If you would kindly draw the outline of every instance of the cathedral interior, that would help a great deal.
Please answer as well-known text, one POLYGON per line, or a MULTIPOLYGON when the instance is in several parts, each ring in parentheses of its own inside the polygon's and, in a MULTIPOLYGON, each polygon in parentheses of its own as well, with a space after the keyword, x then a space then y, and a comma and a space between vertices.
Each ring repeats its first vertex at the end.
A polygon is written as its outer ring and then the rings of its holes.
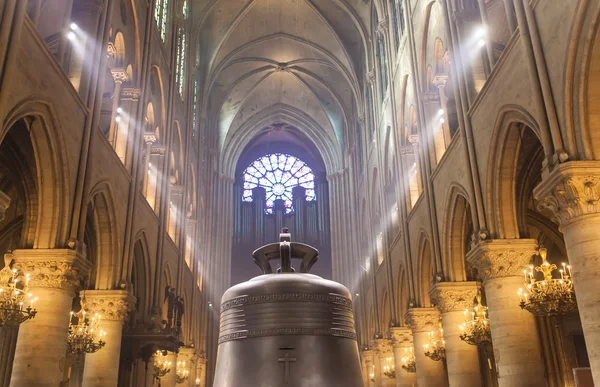
MULTIPOLYGON (((215 383, 224 291, 261 274, 252 253, 264 245, 280 241, 280 231, 288 229, 292 241, 312 246, 320 252, 312 273, 345 286, 356 329, 339 348, 356 348, 360 387, 587 387, 600 386, 600 1, 589 0, 0 0, 0 255, 0 386, 171 387, 284 387, 299 368, 288 355, 274 360, 286 382, 234 385, 215 383)), ((296 384, 303 387, 349 387, 333 383, 296 384)))

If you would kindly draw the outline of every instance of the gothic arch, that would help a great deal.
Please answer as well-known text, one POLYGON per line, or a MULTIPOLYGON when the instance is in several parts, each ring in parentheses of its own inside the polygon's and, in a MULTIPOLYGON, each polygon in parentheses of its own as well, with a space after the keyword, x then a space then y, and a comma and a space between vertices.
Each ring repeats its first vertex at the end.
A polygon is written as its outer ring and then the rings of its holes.
POLYGON ((130 282, 132 286, 133 295, 137 298, 137 310, 140 319, 149 314, 152 303, 152 284, 153 272, 150 257, 146 232, 142 230, 137 233, 135 240, 133 251, 131 269, 128 276, 130 282))
POLYGON ((415 276, 417 284, 416 289, 416 303, 422 307, 429 307, 431 304, 429 293, 430 287, 431 289, 434 270, 434 264, 432 251, 429 238, 423 229, 420 232, 418 245, 416 274, 415 276))
POLYGON ((27 185, 30 200, 28 207, 30 213, 26 222, 28 233, 25 239, 24 247, 43 248, 53 248, 64 243, 67 238, 67 231, 68 202, 71 197, 70 188, 67 178, 69 174, 69 166, 67 161, 60 150, 65 148, 58 120, 53 106, 45 101, 33 99, 19 102, 12 108, 4 119, 0 131, 0 143, 4 142, 11 129, 20 121, 24 124, 29 132, 29 137, 26 141, 30 143, 33 153, 30 163, 37 170, 27 185))
POLYGON ((94 186, 91 191, 88 202, 88 215, 91 227, 94 233, 94 244, 93 249, 96 255, 95 270, 96 276, 90 280, 94 285, 95 289, 106 290, 114 289, 118 284, 122 261, 121 249, 118 236, 120 235, 115 208, 115 203, 113 191, 109 183, 105 181, 101 181, 94 186))
POLYGON ((396 288, 395 292, 396 310, 396 321, 393 322, 398 326, 405 326, 405 316, 408 309, 409 292, 408 291, 408 281, 406 277, 407 273, 403 265, 399 265, 396 278, 395 284, 396 288))
POLYGON ((468 276, 465 260, 466 253, 465 242, 469 237, 469 224, 471 224, 470 203, 467 192, 463 187, 457 184, 453 184, 449 191, 446 202, 446 212, 444 217, 443 251, 444 274, 447 281, 466 281, 468 276))
POLYGON ((488 161, 488 173, 486 185, 486 196, 489 231, 492 237, 504 239, 519 238, 520 234, 518 219, 516 189, 518 156, 522 145, 518 125, 523 125, 532 130, 539 141, 539 127, 531 115, 519 106, 508 105, 501 108, 494 127, 488 161))

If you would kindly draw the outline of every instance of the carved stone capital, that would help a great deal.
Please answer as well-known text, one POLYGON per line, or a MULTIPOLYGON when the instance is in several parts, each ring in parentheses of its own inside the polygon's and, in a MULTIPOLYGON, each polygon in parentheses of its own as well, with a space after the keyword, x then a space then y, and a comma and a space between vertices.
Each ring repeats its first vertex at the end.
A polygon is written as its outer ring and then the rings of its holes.
POLYGON ((534 196, 539 210, 550 210, 554 215, 553 220, 558 223, 561 229, 569 224, 578 217, 600 213, 600 162, 594 161, 572 161, 560 165, 534 189, 534 196))
POLYGON ((477 269, 483 281, 500 277, 522 276, 522 271, 530 262, 533 255, 537 254, 538 245, 536 240, 532 239, 508 239, 502 240, 499 239, 495 240, 487 240, 479 242, 467 255, 467 261, 477 269))
POLYGON ((90 261, 86 260, 85 255, 81 250, 57 249, 19 249, 12 252, 14 262, 13 267, 24 274, 30 274, 30 280, 29 284, 30 288, 53 288, 66 290, 74 292, 80 289, 82 283, 89 275, 92 265, 90 261))
POLYGON ((4 220, 6 210, 9 206, 11 201, 9 196, 4 193, 5 192, 0 191, 0 221, 4 220))
POLYGON ((124 323, 129 314, 134 310, 136 302, 136 298, 127 291, 121 290, 86 290, 85 293, 86 304, 85 306, 88 311, 92 313, 98 313, 101 317, 102 320, 116 321, 124 323))
POLYGON ((413 346, 413 335, 411 329, 407 327, 391 327, 390 330, 390 335, 392 342, 393 348, 405 348, 413 346))
POLYGON ((413 146, 419 144, 419 139, 418 135, 409 135, 408 140, 413 146))
POLYGON ((410 308, 407 313, 406 320, 408 325, 414 333, 424 332, 428 332, 434 330, 438 327, 440 315, 438 310, 435 308, 410 308))
POLYGON ((367 84, 371 85, 372 84, 375 82, 375 71, 373 70, 369 70, 365 75, 366 80, 367 84))
POLYGON ((386 357, 385 356, 393 352, 392 340, 388 339, 376 339, 371 342, 372 351, 377 355, 386 357))
POLYGON ((185 347, 180 347, 178 355, 178 361, 184 361, 189 364, 187 365, 191 368, 192 365, 195 364, 197 358, 196 354, 196 350, 195 348, 185 347))
POLYGON ((381 19, 378 24, 376 32, 382 37, 384 36, 388 28, 389 24, 388 20, 386 19, 381 19))
POLYGON ((436 306, 442 314, 457 311, 463 311, 468 308, 472 308, 479 287, 477 282, 441 282, 436 284, 429 292, 431 300, 436 306))
POLYGON ((153 144, 157 141, 157 137, 155 133, 153 132, 146 132, 143 134, 144 140, 144 142, 147 144, 153 144))
POLYGON ((437 75, 433 77, 432 82, 433 85, 439 88, 442 87, 444 87, 447 82, 448 78, 448 75, 437 75))
POLYGON ((414 153, 414 149, 412 145, 410 146, 402 146, 400 147, 400 151, 401 155, 413 155, 414 153))
POLYGON ((123 68, 115 68, 110 70, 113 77, 114 82, 119 83, 123 83, 127 81, 129 77, 125 69, 123 68))
POLYGON ((166 152, 166 146, 162 145, 153 145, 151 148, 151 155, 164 156, 166 152))
POLYGON ((372 363, 373 361, 373 352, 370 350, 363 350, 362 353, 362 357, 364 360, 366 364, 372 363))
POLYGON ((134 101, 134 102, 139 100, 141 93, 141 89, 133 87, 126 87, 122 89, 121 94, 121 101, 134 101))
POLYGON ((421 93, 421 99, 425 104, 434 103, 440 103, 440 94, 436 92, 437 93, 427 92, 423 92, 425 93, 421 93))

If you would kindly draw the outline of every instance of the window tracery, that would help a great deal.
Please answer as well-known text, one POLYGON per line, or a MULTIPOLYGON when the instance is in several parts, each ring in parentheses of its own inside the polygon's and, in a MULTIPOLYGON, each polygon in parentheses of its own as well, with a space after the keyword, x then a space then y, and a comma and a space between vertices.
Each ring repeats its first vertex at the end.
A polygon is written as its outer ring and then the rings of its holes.
POLYGON ((306 188, 306 201, 316 201, 314 175, 312 169, 303 161, 293 156, 285 154, 271 154, 260 157, 248 166, 244 172, 243 177, 244 184, 243 201, 252 202, 252 190, 257 187, 263 187, 266 191, 266 207, 265 212, 272 215, 275 200, 280 199, 284 200, 287 214, 293 212, 292 191, 294 187, 300 186, 306 188))
POLYGON ((154 14, 155 19, 157 28, 159 30, 162 41, 165 42, 166 38, 167 30, 167 26, 168 10, 169 0, 156 0, 154 14))

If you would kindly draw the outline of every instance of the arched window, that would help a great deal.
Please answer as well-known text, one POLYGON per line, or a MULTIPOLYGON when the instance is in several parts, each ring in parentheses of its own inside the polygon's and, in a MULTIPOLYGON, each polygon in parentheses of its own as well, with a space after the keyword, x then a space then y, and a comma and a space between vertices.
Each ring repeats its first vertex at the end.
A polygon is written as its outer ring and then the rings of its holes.
POLYGON ((399 28, 398 11, 397 5, 400 0, 390 0, 390 5, 392 9, 393 19, 394 30, 395 44, 396 50, 399 48, 401 32, 399 28))
POLYGON ((193 114, 192 133, 192 137, 196 137, 198 130, 197 114, 198 106, 198 80, 196 79, 194 80, 193 101, 193 114))
POLYGON ((306 201, 312 201, 316 199, 315 188, 314 175, 310 167, 304 162, 296 157, 284 154, 271 154, 259 158, 249 165, 243 173, 244 185, 243 200, 247 202, 252 202, 252 190, 257 187, 263 187, 266 191, 266 213, 269 214, 273 213, 274 202, 279 199, 284 200, 287 214, 293 212, 292 199, 292 188, 299 186, 306 188, 306 201))
POLYGON ((388 86, 387 58, 384 41, 381 35, 377 40, 377 54, 379 67, 379 71, 381 75, 381 95, 382 101, 385 96, 388 86))
POLYGON ((405 28, 404 6, 404 0, 396 0, 396 3, 398 8, 397 13, 399 21, 400 31, 399 29, 399 34, 400 36, 404 34, 405 28))
POLYGON ((178 44, 177 49, 176 72, 176 81, 178 85, 178 89, 180 97, 183 98, 184 85, 185 81, 185 56, 186 36, 184 27, 180 27, 178 30, 178 44))
POLYGON ((161 36, 163 42, 166 40, 167 28, 168 4, 169 0, 156 0, 154 16, 155 16, 156 24, 161 36))

